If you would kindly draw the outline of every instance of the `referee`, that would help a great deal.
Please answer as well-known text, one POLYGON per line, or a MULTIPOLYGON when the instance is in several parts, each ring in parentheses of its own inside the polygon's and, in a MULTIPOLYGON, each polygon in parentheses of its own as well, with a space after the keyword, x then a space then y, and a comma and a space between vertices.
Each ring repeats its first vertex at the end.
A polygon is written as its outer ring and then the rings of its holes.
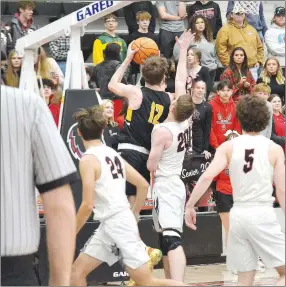
POLYGON ((78 178, 76 169, 55 124, 49 109, 41 97, 27 91, 1 85, 1 286, 33 286, 38 285, 37 278, 33 270, 33 258, 39 247, 40 236, 39 219, 35 195, 35 187, 40 192, 43 202, 47 225, 47 239, 50 277, 49 285, 58 286, 66 286, 70 284, 70 277, 75 248, 75 208, 70 184, 78 178))

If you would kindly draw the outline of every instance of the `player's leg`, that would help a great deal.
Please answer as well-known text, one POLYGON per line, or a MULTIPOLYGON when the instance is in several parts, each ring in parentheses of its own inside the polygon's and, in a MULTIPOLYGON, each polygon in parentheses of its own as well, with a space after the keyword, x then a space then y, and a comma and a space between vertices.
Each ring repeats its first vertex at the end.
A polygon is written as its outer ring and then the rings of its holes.
POLYGON ((221 219, 225 233, 225 246, 227 247, 228 240, 229 228, 229 212, 221 212, 223 213, 219 213, 219 215, 221 219))
POLYGON ((86 278, 88 274, 98 267, 98 266, 103 262, 86 254, 82 253, 81 253, 75 261, 72 267, 71 284, 71 286, 86 286, 87 284, 86 278))
POLYGON ((159 279, 152 276, 152 273, 149 268, 147 264, 144 264, 139 267, 135 269, 126 266, 126 269, 132 279, 140 286, 187 286, 187 285, 181 282, 169 279, 159 279))
POLYGON ((253 284, 256 272, 255 270, 251 270, 253 271, 243 272, 238 272, 238 281, 237 285, 240 286, 253 286, 253 284))
POLYGON ((276 286, 285 286, 285 264, 284 266, 276 267, 276 269, 279 275, 279 279, 277 283, 276 282, 276 286))
POLYGON ((167 279, 171 279, 170 269, 168 256, 163 256, 163 265, 165 277, 167 279))

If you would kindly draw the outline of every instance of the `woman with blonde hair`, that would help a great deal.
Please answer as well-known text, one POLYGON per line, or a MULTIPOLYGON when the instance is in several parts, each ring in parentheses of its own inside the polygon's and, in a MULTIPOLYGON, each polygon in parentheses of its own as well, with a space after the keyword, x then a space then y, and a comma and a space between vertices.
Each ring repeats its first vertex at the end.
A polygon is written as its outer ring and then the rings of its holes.
POLYGON ((36 74, 42 78, 47 78, 51 79, 54 83, 55 86, 58 87, 62 88, 64 83, 64 76, 59 66, 56 61, 52 58, 47 58, 45 51, 42 47, 39 47, 36 54, 34 58, 34 66, 36 74))
POLYGON ((117 123, 114 120, 114 106, 112 101, 107 99, 108 100, 103 100, 101 105, 103 113, 103 115, 107 123, 107 124, 104 130, 104 140, 107 146, 111 147, 115 150, 117 150, 118 144, 118 137, 120 130, 117 123))
POLYGON ((5 75, 5 82, 7 86, 15 87, 19 87, 20 75, 21 71, 22 59, 19 55, 15 50, 12 50, 9 55, 8 62, 8 66, 5 75))
POLYGON ((258 80, 257 79, 257 84, 259 83, 263 83, 267 84, 270 88, 271 90, 271 94, 278 94, 281 99, 283 104, 285 104, 285 78, 283 75, 281 67, 279 62, 277 58, 273 57, 269 57, 266 61, 264 65, 264 69, 261 74, 258 80))

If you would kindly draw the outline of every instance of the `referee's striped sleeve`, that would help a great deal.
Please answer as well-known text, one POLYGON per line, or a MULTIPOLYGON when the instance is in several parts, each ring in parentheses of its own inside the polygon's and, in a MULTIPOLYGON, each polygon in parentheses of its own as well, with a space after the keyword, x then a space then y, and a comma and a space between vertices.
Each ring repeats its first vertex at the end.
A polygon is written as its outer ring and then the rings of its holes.
POLYGON ((78 180, 78 173, 65 144, 55 124, 51 114, 46 104, 42 98, 38 97, 36 100, 36 108, 32 131, 32 147, 35 178, 36 185, 40 193, 42 193, 75 181, 78 180))

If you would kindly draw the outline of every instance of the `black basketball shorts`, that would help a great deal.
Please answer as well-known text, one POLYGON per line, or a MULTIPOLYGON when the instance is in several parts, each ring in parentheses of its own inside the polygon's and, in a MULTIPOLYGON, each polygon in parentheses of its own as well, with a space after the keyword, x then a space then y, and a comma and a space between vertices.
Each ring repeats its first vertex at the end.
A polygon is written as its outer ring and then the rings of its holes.
MULTIPOLYGON (((118 151, 122 158, 125 160, 135 169, 146 179, 149 184, 150 182, 150 173, 148 169, 147 168, 147 162, 149 155, 133 150, 123 150, 123 149, 118 151)), ((126 182, 126 195, 129 196, 136 195, 136 187, 128 182, 126 182)))
POLYGON ((218 213, 229 212, 230 210, 233 206, 233 196, 231 195, 225 194, 221 192, 217 191, 214 191, 213 193, 213 197, 215 201, 218 213))

